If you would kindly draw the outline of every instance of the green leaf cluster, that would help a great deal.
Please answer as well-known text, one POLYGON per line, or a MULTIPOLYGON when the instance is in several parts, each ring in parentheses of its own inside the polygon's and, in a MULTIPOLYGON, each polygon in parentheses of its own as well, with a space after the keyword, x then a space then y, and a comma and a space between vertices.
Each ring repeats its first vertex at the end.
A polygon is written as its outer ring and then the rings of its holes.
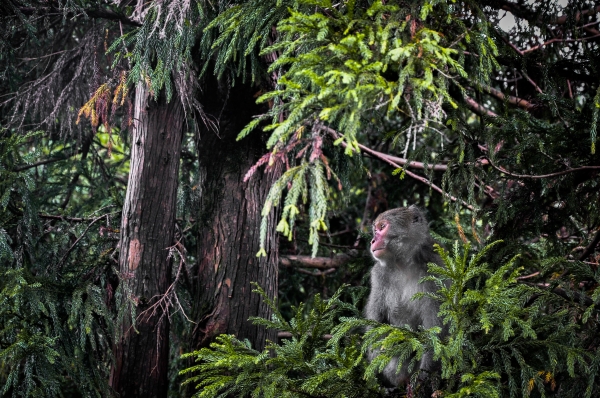
POLYGON ((355 306, 340 301, 341 290, 328 300, 315 299, 315 309, 303 314, 303 305, 299 306, 290 322, 283 319, 276 306, 261 293, 275 314, 271 320, 255 319, 257 323, 284 332, 290 337, 279 344, 272 343, 261 354, 231 335, 223 335, 210 347, 185 355, 196 358, 198 364, 183 370, 182 374, 191 374, 186 382, 196 384, 198 397, 243 396, 311 396, 344 397, 385 395, 387 390, 379 388, 376 375, 384 369, 393 358, 398 358, 398 369, 404 365, 413 373, 412 382, 415 395, 426 394, 430 385, 438 395, 453 397, 503 397, 586 396, 594 396, 598 357, 584 349, 581 338, 582 323, 572 321, 574 316, 581 317, 582 311, 566 309, 557 296, 541 288, 522 283, 517 280, 522 269, 517 264, 519 256, 513 256, 498 267, 486 262, 499 240, 473 253, 469 243, 462 246, 456 242, 450 252, 436 246, 444 265, 429 264, 429 275, 423 279, 435 282, 439 288, 435 293, 417 294, 412 300, 438 300, 443 327, 415 330, 383 324, 361 318, 355 306), (431 355, 439 366, 428 373, 418 372, 416 366, 423 355, 431 355), (370 363, 366 360, 368 351, 375 353, 370 363), (331 334, 331 338, 326 342, 322 337, 331 334))
POLYGON ((338 290, 329 300, 315 296, 312 310, 307 311, 303 303, 294 310, 294 316, 287 322, 277 309, 277 303, 268 299, 258 286, 254 291, 260 294, 273 311, 271 320, 255 318, 254 322, 287 334, 279 344, 272 342, 261 352, 253 350, 247 342, 241 342, 231 335, 222 335, 209 347, 184 355, 195 359, 199 363, 180 372, 188 377, 185 383, 193 383, 198 389, 195 397, 223 397, 232 395, 239 397, 304 397, 308 396, 337 397, 380 397, 378 385, 372 377, 366 381, 361 380, 365 365, 357 334, 345 337, 339 336, 326 340, 342 314, 358 316, 357 306, 339 300, 343 289, 338 290))
POLYGON ((40 220, 40 207, 43 198, 37 195, 38 186, 35 169, 23 167, 36 162, 41 151, 29 150, 31 142, 41 133, 17 134, 4 129, 0 131, 0 182, 2 197, 0 207, 0 337, 0 393, 4 396, 50 397, 61 396, 77 391, 86 396, 106 397, 110 395, 107 381, 112 339, 113 316, 108 307, 108 292, 110 288, 106 275, 107 258, 106 243, 100 239, 86 236, 87 224, 72 226, 65 220, 52 226, 40 220), (64 229, 81 238, 75 247, 69 233, 60 233, 64 229))
POLYGON ((294 213, 300 202, 307 205, 311 241, 315 256, 317 231, 326 231, 326 202, 331 199, 331 193, 324 181, 322 170, 328 166, 328 159, 318 155, 324 141, 343 146, 345 155, 351 156, 360 151, 359 143, 367 139, 369 133, 385 133, 392 137, 392 146, 403 142, 405 157, 410 146, 414 151, 422 136, 433 136, 435 142, 443 148, 446 131, 444 105, 456 110, 458 104, 450 94, 451 88, 464 92, 461 81, 468 77, 462 48, 471 48, 481 54, 479 63, 475 66, 478 84, 486 82, 496 63, 497 50, 493 41, 488 39, 486 22, 477 13, 478 8, 470 4, 465 8, 473 8, 472 26, 468 27, 457 16, 460 6, 445 2, 425 2, 420 5, 406 6, 400 2, 371 2, 345 1, 334 4, 329 1, 304 1, 289 10, 290 16, 277 24, 278 40, 262 50, 263 56, 275 59, 268 71, 277 76, 277 87, 258 98, 258 102, 269 104, 269 111, 255 118, 239 135, 240 140, 263 122, 269 123, 262 130, 271 133, 266 145, 274 157, 287 157, 298 165, 292 168, 273 185, 263 212, 263 223, 267 222, 269 211, 289 187, 278 229, 289 237, 294 223, 294 213), (426 22, 443 19, 446 29, 459 37, 451 43, 442 32, 426 22), (388 127, 391 131, 381 131, 377 124, 388 127), (299 144, 311 149, 298 150, 299 144), (308 202, 306 185, 311 193, 308 202), (313 155, 301 156, 304 151, 313 155))

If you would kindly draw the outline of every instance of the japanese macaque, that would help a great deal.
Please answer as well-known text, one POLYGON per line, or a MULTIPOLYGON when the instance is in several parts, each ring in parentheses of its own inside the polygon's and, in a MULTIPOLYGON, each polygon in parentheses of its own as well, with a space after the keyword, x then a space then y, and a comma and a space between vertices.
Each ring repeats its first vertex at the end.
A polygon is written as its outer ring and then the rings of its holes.
MULTIPOLYGON (((391 209, 379 215, 373 223, 373 238, 371 242, 370 250, 375 263, 371 271, 371 291, 364 312, 366 318, 397 326, 408 326, 415 330, 420 326, 427 328, 442 324, 438 317, 439 304, 430 298, 424 297, 418 300, 411 300, 414 294, 421 292, 435 292, 437 288, 433 282, 419 283, 419 280, 427 275, 427 264, 431 262, 441 264, 441 259, 434 251, 433 246, 434 242, 430 235, 427 222, 421 211, 415 205, 407 208, 391 209)), ((408 384, 410 377, 407 368, 408 360, 397 373, 398 361, 395 357, 386 367, 381 375, 386 385, 393 387, 408 384)), ((425 354, 414 370, 431 370, 433 363, 431 355, 425 354)), ((370 360, 377 355, 377 351, 368 353, 370 360)))

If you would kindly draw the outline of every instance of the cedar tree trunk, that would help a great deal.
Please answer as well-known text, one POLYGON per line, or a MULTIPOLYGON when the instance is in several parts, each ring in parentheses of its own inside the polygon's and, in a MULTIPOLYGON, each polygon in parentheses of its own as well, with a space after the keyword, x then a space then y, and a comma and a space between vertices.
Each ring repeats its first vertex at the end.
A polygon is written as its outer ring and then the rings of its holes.
POLYGON ((255 89, 239 84, 230 89, 213 81, 213 87, 205 87, 202 101, 208 114, 219 115, 219 132, 203 131, 199 145, 199 159, 202 178, 201 208, 198 245, 199 249, 198 288, 195 301, 195 316, 199 323, 194 330, 193 338, 196 348, 208 345, 216 335, 223 333, 234 334, 240 339, 248 339, 254 348, 263 350, 266 339, 275 340, 277 331, 268 331, 251 323, 248 318, 254 316, 270 318, 271 312, 259 295, 252 292, 251 282, 257 282, 272 300, 276 296, 278 285, 278 247, 274 219, 269 223, 266 246, 267 257, 257 257, 262 207, 270 187, 280 173, 276 171, 265 173, 260 168, 248 182, 243 181, 245 174, 265 151, 265 142, 257 131, 237 143, 236 136, 258 111, 255 102, 255 89))
POLYGON ((140 82, 136 90, 129 179, 121 226, 119 269, 121 274, 120 291, 126 307, 120 338, 115 344, 115 362, 110 379, 111 386, 122 397, 166 397, 168 388, 169 326, 164 307, 156 304, 167 290, 170 283, 171 264, 168 247, 173 246, 176 209, 178 174, 184 116, 183 108, 178 98, 173 98, 168 104, 163 94, 157 101, 152 100, 145 85, 140 82), (131 322, 131 313, 136 315, 135 326, 131 322))

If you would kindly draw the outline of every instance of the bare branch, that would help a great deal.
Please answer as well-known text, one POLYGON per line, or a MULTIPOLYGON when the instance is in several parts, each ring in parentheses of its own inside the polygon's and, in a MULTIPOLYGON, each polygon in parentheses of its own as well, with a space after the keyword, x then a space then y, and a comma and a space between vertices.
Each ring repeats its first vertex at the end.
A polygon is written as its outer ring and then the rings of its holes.
POLYGON ((349 263, 357 257, 358 251, 353 250, 348 254, 339 254, 333 257, 316 257, 296 255, 280 256, 279 261, 279 265, 286 267, 293 267, 314 268, 326 270, 343 266, 349 263))
POLYGON ((600 170, 600 166, 583 166, 576 168, 540 175, 533 175, 517 174, 510 172, 504 168, 493 164, 490 158, 487 159, 490 165, 495 169, 509 176, 517 178, 532 179, 538 179, 554 177, 574 172, 585 170, 600 170))
POLYGON ((484 87, 484 90, 488 93, 503 101, 506 101, 511 104, 516 105, 528 110, 534 107, 534 105, 524 99, 502 93, 501 91, 491 87, 484 87))
POLYGON ((520 276, 515 279, 519 280, 522 280, 531 278, 539 275, 541 273, 538 271, 531 274, 523 276, 520 276))
MULTIPOLYGON (((418 175, 410 171, 404 166, 390 158, 390 155, 382 154, 382 153, 371 149, 359 143, 358 146, 362 151, 371 155, 374 157, 384 161, 392 166, 403 170, 406 174, 412 178, 424 183, 434 190, 438 192, 451 201, 458 202, 470 210, 475 211, 474 207, 463 200, 444 192, 442 189, 426 178, 418 175)), ((337 131, 325 126, 320 127, 337 139, 341 136, 337 131)), ((348 145, 344 142, 340 144, 345 147, 348 145)))
POLYGON ((526 74, 523 72, 522 71, 523 76, 528 80, 528 82, 532 84, 536 90, 537 91, 542 94, 543 94, 543 92, 539 86, 526 74))
POLYGON ((474 112, 480 115, 489 117, 493 118, 498 117, 498 115, 482 106, 482 105, 476 102, 476 101, 469 97, 465 97, 465 101, 468 108, 472 110, 474 112))
POLYGON ((583 37, 575 39, 570 39, 554 38, 530 48, 526 49, 522 51, 523 54, 538 50, 552 43, 556 42, 567 43, 572 42, 576 42, 598 38, 600 38, 600 34, 598 34, 593 36, 583 37))
MULTIPOLYGON (((447 170, 447 165, 443 164, 428 164, 426 167, 423 162, 411 161, 409 162, 407 159, 387 154, 370 149, 359 144, 360 149, 366 149, 368 153, 370 153, 379 158, 382 159, 391 161, 400 165, 404 168, 426 169, 437 171, 443 171, 447 170)), ((324 130, 330 134, 335 138, 341 138, 338 132, 326 126, 320 126, 321 129, 324 130)))
POLYGON ((31 164, 15 166, 13 170, 15 172, 19 172, 23 171, 39 166, 51 163, 69 159, 73 156, 77 155, 81 152, 76 150, 71 153, 71 154, 47 159, 34 163, 31 164))
MULTIPOLYGON (((600 12, 600 6, 597 6, 583 11, 575 13, 575 22, 579 22, 583 16, 592 15, 600 12)), ((568 15, 563 15, 563 16, 556 18, 552 23, 557 25, 564 24, 566 23, 569 17, 568 15)))
POLYGON ((296 271, 312 276, 324 276, 332 273, 336 271, 337 270, 336 268, 332 268, 322 271, 311 271, 301 268, 297 268, 296 271))

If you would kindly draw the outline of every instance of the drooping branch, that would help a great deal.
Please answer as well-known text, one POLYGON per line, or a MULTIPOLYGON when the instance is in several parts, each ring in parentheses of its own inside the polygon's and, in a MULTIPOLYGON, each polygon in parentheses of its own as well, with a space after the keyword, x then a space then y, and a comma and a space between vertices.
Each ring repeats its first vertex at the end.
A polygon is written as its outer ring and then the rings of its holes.
POLYGON ((587 306, 594 304, 594 302, 591 298, 580 293, 579 292, 569 291, 559 287, 552 287, 552 285, 547 283, 533 283, 521 282, 530 286, 534 286, 551 292, 569 301, 576 302, 576 303, 583 302, 584 305, 587 306))

